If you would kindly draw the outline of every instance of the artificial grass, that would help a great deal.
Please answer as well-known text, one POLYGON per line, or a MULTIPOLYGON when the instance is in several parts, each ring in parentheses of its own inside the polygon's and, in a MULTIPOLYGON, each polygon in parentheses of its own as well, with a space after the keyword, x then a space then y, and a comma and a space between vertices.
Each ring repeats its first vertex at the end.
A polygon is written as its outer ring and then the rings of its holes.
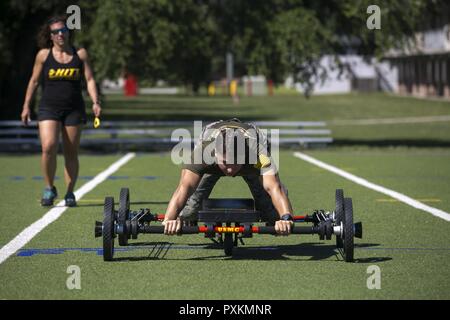
MULTIPOLYGON (((116 261, 106 263, 96 252, 68 251, 57 254, 37 254, 27 257, 14 255, 0 266, 0 276, 3 280, 0 290, 0 298, 9 299, 245 299, 448 299, 450 290, 448 280, 450 267, 449 223, 401 203, 377 201, 384 196, 325 171, 292 156, 292 152, 284 151, 281 155, 281 178, 289 189, 289 194, 295 210, 308 212, 317 208, 334 209, 334 189, 343 188, 346 196, 353 197, 355 221, 364 221, 364 239, 356 240, 355 263, 344 263, 334 247, 334 241, 319 241, 318 236, 299 236, 279 237, 256 235, 237 248, 232 258, 225 257, 222 250, 200 235, 167 237, 162 235, 141 235, 138 240, 132 240, 140 249, 116 252, 116 261), (69 265, 78 265, 81 270, 81 290, 68 290, 66 286, 69 265), (367 267, 377 265, 381 270, 381 290, 369 290, 366 285, 368 276, 367 267)), ((178 181, 179 168, 171 163, 169 155, 159 154, 141 154, 113 175, 127 178, 106 180, 83 198, 92 201, 66 211, 62 217, 47 227, 24 248, 101 248, 101 240, 93 237, 94 220, 102 220, 102 198, 107 195, 118 197, 120 187, 130 187, 132 209, 148 207, 157 212, 163 212, 178 181), (146 180, 143 176, 151 176, 156 178, 146 180)), ((444 210, 449 207, 445 199, 448 186, 447 152, 434 155, 435 150, 397 150, 369 150, 314 151, 309 154, 338 167, 416 198, 426 191, 432 196, 445 200, 441 205, 444 210), (416 190, 424 176, 434 178, 423 185, 423 190, 416 190), (430 166, 416 167, 422 161, 428 162, 430 166)), ((211 196, 235 196, 244 197, 250 194, 241 178, 224 178, 217 185, 211 196)), ((100 162, 105 166, 114 160, 97 157, 84 165, 93 167, 100 162)), ((15 223, 12 214, 2 217, 2 224, 9 225, 15 223)), ((23 190, 27 193, 32 192, 32 184, 24 183, 23 190)), ((41 210, 37 202, 30 212, 41 210)))

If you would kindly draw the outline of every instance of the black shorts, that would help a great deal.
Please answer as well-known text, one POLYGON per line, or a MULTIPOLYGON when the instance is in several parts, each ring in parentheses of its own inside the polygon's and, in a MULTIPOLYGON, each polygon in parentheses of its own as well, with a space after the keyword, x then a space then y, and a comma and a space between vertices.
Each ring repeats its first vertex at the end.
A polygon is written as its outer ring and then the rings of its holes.
POLYGON ((82 124, 86 124, 87 120, 87 116, 84 109, 60 110, 39 109, 38 114, 38 121, 49 120, 55 120, 61 122, 65 126, 76 126, 82 124))

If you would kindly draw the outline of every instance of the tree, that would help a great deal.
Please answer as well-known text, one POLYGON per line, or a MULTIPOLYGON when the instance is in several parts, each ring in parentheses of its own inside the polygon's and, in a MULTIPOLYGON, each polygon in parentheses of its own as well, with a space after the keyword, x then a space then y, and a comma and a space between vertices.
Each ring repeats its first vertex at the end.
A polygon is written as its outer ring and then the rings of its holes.
POLYGON ((49 17, 55 14, 65 14, 68 6, 72 4, 78 4, 89 1, 55 0, 41 0, 27 1, 23 0, 19 1, 10 0, 0 2, 0 118, 5 119, 18 119, 21 111, 24 100, 26 89, 32 70, 36 54, 38 50, 36 38, 40 27, 46 22, 49 17))
POLYGON ((323 72, 318 63, 321 56, 325 54, 337 56, 350 50, 358 54, 382 56, 386 50, 395 46, 403 46, 418 28, 423 27, 422 20, 431 20, 448 6, 444 0, 380 0, 376 2, 381 10, 381 30, 370 30, 366 27, 367 7, 373 2, 368 0, 266 0, 262 1, 224 0, 128 0, 106 1, 10 0, 0 2, 0 113, 2 118, 17 118, 20 113, 26 88, 37 49, 35 39, 39 27, 52 13, 64 13, 68 5, 75 4, 80 5, 82 17, 82 29, 75 33, 76 44, 84 46, 88 49, 97 80, 117 77, 125 70, 136 74, 139 78, 153 81, 163 79, 192 86, 195 93, 201 84, 224 72, 225 55, 229 50, 234 54, 236 71, 241 74, 263 74, 279 83, 290 73, 311 89, 313 79, 319 79, 323 72))
POLYGON ((217 18, 220 24, 221 32, 225 34, 226 41, 237 57, 237 63, 243 72, 251 74, 263 74, 279 83, 290 73, 308 88, 312 88, 314 79, 319 79, 325 76, 318 63, 321 56, 325 54, 336 56, 349 50, 362 55, 374 55, 381 57, 389 48, 405 45, 418 27, 424 13, 443 6, 443 1, 430 2, 425 0, 382 0, 377 2, 381 10, 382 30, 369 30, 366 25, 367 9, 373 2, 368 0, 279 0, 249 1, 230 0, 217 2, 217 18))
POLYGON ((125 69, 141 78, 152 80, 165 79, 193 85, 194 91, 198 89, 199 83, 207 78, 212 54, 211 45, 214 35, 214 21, 209 14, 207 3, 191 0, 163 1, 123 1, 113 1, 100 2, 96 14, 97 18, 80 40, 90 42, 90 48, 93 59, 93 64, 99 78, 110 77, 116 77, 125 69))

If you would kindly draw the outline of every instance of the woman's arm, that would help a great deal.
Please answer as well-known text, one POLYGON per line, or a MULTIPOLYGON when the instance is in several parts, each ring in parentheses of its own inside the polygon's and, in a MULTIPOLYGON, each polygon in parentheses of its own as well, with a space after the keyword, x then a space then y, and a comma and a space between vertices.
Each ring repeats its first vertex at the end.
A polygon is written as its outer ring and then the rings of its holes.
POLYGON ((83 47, 77 51, 78 55, 84 64, 84 74, 87 85, 87 90, 90 97, 93 103, 92 109, 95 116, 98 117, 101 115, 101 108, 97 90, 96 84, 91 66, 90 66, 87 52, 83 47))
POLYGON ((24 125, 27 125, 30 120, 30 104, 33 97, 35 91, 39 84, 39 79, 41 75, 43 69, 43 65, 49 53, 49 49, 41 49, 36 56, 34 65, 31 77, 28 84, 26 92, 25 99, 21 116, 21 119, 24 125))

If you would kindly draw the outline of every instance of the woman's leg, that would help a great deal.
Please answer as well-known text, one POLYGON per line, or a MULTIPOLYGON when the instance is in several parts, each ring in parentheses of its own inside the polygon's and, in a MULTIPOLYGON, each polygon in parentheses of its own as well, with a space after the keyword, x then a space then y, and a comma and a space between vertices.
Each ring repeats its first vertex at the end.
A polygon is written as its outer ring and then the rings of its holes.
POLYGON ((61 126, 59 121, 52 120, 44 120, 39 122, 39 132, 41 143, 42 148, 41 167, 46 187, 53 188, 57 164, 57 154, 59 139, 59 134, 61 126))
POLYGON ((67 188, 67 192, 73 192, 78 175, 79 170, 78 151, 80 142, 80 138, 82 129, 82 125, 75 125, 73 126, 63 126, 62 134, 63 140, 63 150, 65 162, 65 181, 67 188))

